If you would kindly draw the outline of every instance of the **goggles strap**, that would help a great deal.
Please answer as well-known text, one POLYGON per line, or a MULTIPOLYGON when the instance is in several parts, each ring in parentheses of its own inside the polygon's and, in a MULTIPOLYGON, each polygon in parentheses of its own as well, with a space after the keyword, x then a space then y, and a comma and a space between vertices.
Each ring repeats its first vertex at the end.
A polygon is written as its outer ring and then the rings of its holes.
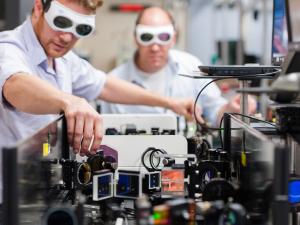
POLYGON ((44 12, 47 12, 49 10, 52 0, 42 0, 43 8, 44 12))

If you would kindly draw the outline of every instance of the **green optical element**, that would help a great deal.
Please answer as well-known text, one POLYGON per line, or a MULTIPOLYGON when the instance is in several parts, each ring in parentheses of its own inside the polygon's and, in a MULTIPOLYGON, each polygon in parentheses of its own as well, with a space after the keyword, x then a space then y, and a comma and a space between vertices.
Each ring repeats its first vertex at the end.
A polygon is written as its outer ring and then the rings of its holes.
POLYGON ((162 218, 160 213, 154 213, 152 217, 154 220, 160 220, 162 218))
POLYGON ((233 212, 229 212, 228 217, 228 221, 231 225, 235 225, 237 221, 236 222, 236 217, 234 213, 233 212))

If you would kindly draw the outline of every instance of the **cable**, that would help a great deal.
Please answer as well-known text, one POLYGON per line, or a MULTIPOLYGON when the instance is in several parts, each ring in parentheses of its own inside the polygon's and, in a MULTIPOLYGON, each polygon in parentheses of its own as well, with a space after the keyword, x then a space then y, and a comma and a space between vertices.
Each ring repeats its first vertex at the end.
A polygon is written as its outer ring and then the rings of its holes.
POLYGON ((198 94, 194 103, 194 107, 193 112, 194 110, 194 116, 197 124, 198 124, 202 127, 204 126, 205 129, 216 130, 220 130, 215 128, 210 128, 205 124, 200 123, 196 115, 196 108, 197 102, 201 94, 207 86, 216 81, 228 79, 237 78, 249 79, 250 78, 266 77, 268 76, 275 75, 280 72, 281 72, 281 69, 275 69, 276 71, 271 73, 259 74, 254 75, 238 76, 214 76, 210 77, 200 76, 195 76, 184 74, 177 74, 184 77, 185 77, 197 79, 208 79, 215 78, 209 82, 202 88, 198 94))
MULTIPOLYGON (((227 77, 223 78, 216 78, 207 83, 199 92, 196 98, 194 103, 194 107, 193 112, 194 110, 194 116, 197 124, 198 124, 202 127, 204 126, 205 129, 210 130, 217 130, 219 131, 219 135, 220 143, 223 150, 223 146, 222 133, 221 134, 222 129, 223 115, 220 121, 220 125, 219 128, 213 128, 209 127, 205 124, 200 123, 196 115, 196 109, 197 103, 199 99, 200 96, 206 87, 210 85, 212 83, 220 80, 231 79, 231 77, 227 77)), ((266 121, 258 119, 254 117, 245 115, 238 113, 228 113, 234 115, 238 115, 252 119, 269 124, 270 125, 275 126, 275 125, 266 121)))
POLYGON ((196 112, 197 103, 199 98, 201 94, 207 86, 208 86, 212 83, 218 80, 219 79, 213 79, 213 80, 207 83, 199 92, 195 100, 194 105, 193 111, 195 120, 197 121, 195 122, 201 126, 204 124, 200 123, 197 117, 196 112))
MULTIPOLYGON (((204 123, 205 124, 200 123, 196 115, 196 108, 198 100, 201 94, 207 86, 208 86, 212 83, 221 80, 223 80, 235 78, 241 78, 245 79, 254 78, 261 78, 259 77, 267 78, 269 75, 271 79, 272 77, 273 79, 272 75, 275 75, 281 72, 283 70, 279 69, 275 69, 275 71, 270 73, 260 74, 253 75, 239 76, 210 76, 212 77, 206 76, 196 76, 185 74, 178 74, 178 75, 185 77, 196 79, 209 79, 214 78, 214 79, 207 83, 199 92, 195 100, 194 105, 193 111, 196 122, 196 123, 202 127, 207 130, 218 130, 219 132, 219 137, 221 146, 223 149, 223 143, 221 130, 222 130, 221 126, 223 119, 223 115, 221 119, 219 128, 215 128, 209 127, 204 123)), ((254 119, 259 120, 255 118, 256 117, 248 117, 254 119)), ((261 120, 260 120, 260 121, 265 122, 261 120)), ((272 125, 274 124, 269 123, 272 125)), ((243 115, 243 116, 247 117, 244 115, 243 115)))
POLYGON ((149 172, 153 172, 154 170, 148 166, 146 165, 145 161, 145 157, 147 153, 157 150, 155 148, 151 147, 147 148, 143 153, 141 159, 141 161, 143 165, 147 170, 149 172))
POLYGON ((159 171, 162 169, 158 169, 158 167, 161 161, 160 157, 158 157, 158 161, 157 166, 156 164, 155 166, 153 161, 155 156, 155 153, 167 154, 167 152, 165 150, 161 149, 157 149, 153 151, 152 151, 150 155, 150 164, 154 171, 159 171))
MULTIPOLYGON (((198 123, 203 130, 203 127, 206 131, 213 130, 217 130, 219 133, 219 137, 222 150, 223 148, 223 143, 221 135, 222 135, 221 130, 221 124, 219 128, 216 128, 208 127, 206 123, 203 123, 203 124, 199 122, 197 117, 196 114, 196 109, 198 100, 201 94, 207 86, 208 86, 212 83, 219 80, 231 79, 231 77, 225 77, 223 78, 216 78, 207 83, 199 92, 196 98, 194 103, 194 107, 193 112, 194 110, 194 115, 197 125, 198 123)), ((222 123, 223 118, 222 116, 221 121, 222 123)))
POLYGON ((216 129, 218 130, 220 129, 215 128, 211 128, 209 127, 205 124, 200 123, 196 115, 196 108, 198 100, 200 96, 206 87, 210 85, 212 83, 220 80, 231 79, 231 77, 229 78, 230 77, 226 77, 224 78, 216 78, 207 83, 199 92, 195 100, 194 105, 193 111, 196 122, 198 124, 201 126, 204 126, 205 129, 216 130, 216 129))
POLYGON ((154 165, 154 161, 155 153, 167 154, 167 152, 166 151, 162 149, 158 149, 153 147, 148 147, 143 153, 141 159, 141 161, 143 165, 147 170, 149 172, 160 171, 160 169, 158 169, 159 163, 160 165, 161 160, 162 159, 158 158, 159 160, 157 164, 158 165, 154 165), (151 167, 147 166, 145 160, 146 160, 145 158, 148 153, 150 153, 149 156, 149 160, 148 158, 151 167))
POLYGON ((263 120, 250 116, 239 113, 228 113, 232 115, 237 115, 248 118, 258 121, 268 124, 272 126, 276 127, 276 125, 270 122, 263 120))
POLYGON ((223 149, 224 149, 223 141, 222 136, 222 125, 224 116, 224 114, 221 118, 219 126, 219 138, 222 150, 223 149))
MULTIPOLYGON (((270 125, 274 127, 276 127, 276 125, 270 122, 263 120, 250 116, 239 113, 227 113, 230 115, 237 115, 251 119, 265 123, 270 125)), ((223 130, 222 125, 223 120, 224 116, 222 116, 220 121, 219 128, 219 137, 222 149, 223 149, 223 142, 222 135, 221 131, 223 130)))

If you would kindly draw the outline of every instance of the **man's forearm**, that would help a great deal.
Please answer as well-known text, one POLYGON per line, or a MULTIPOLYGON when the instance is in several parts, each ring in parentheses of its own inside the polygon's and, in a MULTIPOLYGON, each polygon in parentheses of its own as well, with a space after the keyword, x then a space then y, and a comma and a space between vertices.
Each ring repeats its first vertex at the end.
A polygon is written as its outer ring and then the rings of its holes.
POLYGON ((34 76, 23 74, 15 74, 6 81, 3 87, 3 94, 5 98, 12 106, 21 111, 33 114, 57 114, 63 111, 67 122, 67 131, 69 144, 72 145, 74 153, 79 153, 83 156, 91 153, 95 154, 101 143, 103 135, 102 126, 102 118, 95 110, 85 99, 60 91, 47 82, 40 79, 34 76))
POLYGON ((45 81, 44 81, 37 77, 20 73, 18 73, 10 77, 5 83, 3 87, 3 94, 6 100, 14 107, 18 110, 28 113, 35 114, 57 114, 64 110, 69 100, 69 95, 57 89, 45 81))
POLYGON ((101 99, 109 102, 116 103, 126 104, 141 105, 158 106, 166 108, 170 108, 171 106, 170 99, 166 97, 163 97, 152 92, 147 91, 144 89, 138 86, 114 77, 109 76, 101 93, 99 97, 101 99))

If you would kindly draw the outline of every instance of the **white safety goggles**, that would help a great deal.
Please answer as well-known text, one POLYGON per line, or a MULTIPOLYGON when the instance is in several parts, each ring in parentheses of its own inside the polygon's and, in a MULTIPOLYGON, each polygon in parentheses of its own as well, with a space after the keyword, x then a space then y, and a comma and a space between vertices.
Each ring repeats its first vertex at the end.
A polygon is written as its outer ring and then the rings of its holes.
POLYGON ((46 13, 45 11, 45 18, 47 22, 52 29, 56 31, 69 32, 73 34, 78 38, 86 37, 93 33, 93 32, 95 28, 95 15, 86 15, 78 13, 65 6, 57 1, 52 1, 50 7, 46 13))
POLYGON ((173 37, 175 32, 173 26, 174 25, 158 26, 149 26, 138 24, 136 27, 136 36, 138 43, 142 45, 147 46, 151 45, 155 43, 161 45, 167 45, 171 43, 173 37))

